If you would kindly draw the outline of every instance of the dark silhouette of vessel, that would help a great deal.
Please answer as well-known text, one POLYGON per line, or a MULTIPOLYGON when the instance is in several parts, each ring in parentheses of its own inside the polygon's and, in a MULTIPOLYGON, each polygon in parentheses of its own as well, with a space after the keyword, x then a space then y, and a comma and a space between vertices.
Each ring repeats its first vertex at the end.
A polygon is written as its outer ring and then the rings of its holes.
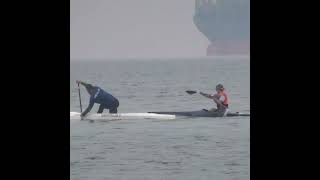
POLYGON ((194 23, 200 32, 207 37, 210 42, 207 49, 207 56, 216 55, 242 55, 250 53, 250 0, 195 0, 195 14, 193 19, 194 23))

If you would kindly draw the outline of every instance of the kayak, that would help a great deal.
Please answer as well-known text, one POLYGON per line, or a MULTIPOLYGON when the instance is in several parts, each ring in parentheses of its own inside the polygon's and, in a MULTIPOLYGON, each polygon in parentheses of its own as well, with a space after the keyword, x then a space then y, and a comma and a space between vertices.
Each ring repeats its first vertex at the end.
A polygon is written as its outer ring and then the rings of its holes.
MULTIPOLYGON (((175 119, 175 115, 164 114, 146 113, 121 113, 115 114, 103 113, 99 114, 95 113, 88 113, 84 118, 84 120, 122 120, 141 119, 155 119, 166 120, 175 119)), ((73 121, 79 120, 81 119, 80 114, 82 113, 76 112, 70 112, 70 120, 73 121)))
MULTIPOLYGON (((148 112, 151 113, 160 114, 164 114, 180 116, 184 116, 201 117, 221 117, 224 115, 218 112, 203 110, 199 110, 197 111, 191 111, 173 112, 148 112)), ((229 112, 225 115, 228 117, 243 116, 250 116, 250 113, 243 113, 237 112, 231 113, 233 112, 229 112)))

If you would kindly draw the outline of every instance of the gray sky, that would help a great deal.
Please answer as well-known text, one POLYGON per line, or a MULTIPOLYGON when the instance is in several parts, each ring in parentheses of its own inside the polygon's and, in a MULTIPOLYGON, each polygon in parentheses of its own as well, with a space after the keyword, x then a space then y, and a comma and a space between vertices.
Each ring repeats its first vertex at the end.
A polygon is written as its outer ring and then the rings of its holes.
POLYGON ((197 29, 193 23, 194 7, 194 0, 70 0, 71 12, 71 32, 70 37, 71 45, 70 49, 71 53, 71 59, 116 58, 147 58, 151 57, 162 58, 171 57, 169 58, 184 57, 205 56, 206 51, 209 41, 197 29))

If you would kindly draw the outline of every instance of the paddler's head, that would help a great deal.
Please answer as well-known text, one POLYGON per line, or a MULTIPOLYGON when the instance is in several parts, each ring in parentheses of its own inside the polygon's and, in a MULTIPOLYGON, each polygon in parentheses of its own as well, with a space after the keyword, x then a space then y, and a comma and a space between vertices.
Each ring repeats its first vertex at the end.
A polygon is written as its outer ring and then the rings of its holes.
POLYGON ((88 93, 91 95, 95 94, 95 88, 90 84, 86 84, 85 87, 88 93))
POLYGON ((218 84, 217 86, 216 84, 216 90, 217 92, 221 92, 224 91, 224 88, 222 84, 218 84))

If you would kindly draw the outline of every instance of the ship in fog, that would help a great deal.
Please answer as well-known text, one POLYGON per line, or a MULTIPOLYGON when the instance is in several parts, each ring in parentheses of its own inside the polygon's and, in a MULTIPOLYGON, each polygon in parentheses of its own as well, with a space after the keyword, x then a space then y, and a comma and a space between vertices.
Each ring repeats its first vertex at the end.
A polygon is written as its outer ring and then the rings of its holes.
POLYGON ((246 55, 250 53, 250 0, 195 0, 195 14, 193 20, 197 28, 210 42, 207 49, 207 56, 220 55, 246 55))

